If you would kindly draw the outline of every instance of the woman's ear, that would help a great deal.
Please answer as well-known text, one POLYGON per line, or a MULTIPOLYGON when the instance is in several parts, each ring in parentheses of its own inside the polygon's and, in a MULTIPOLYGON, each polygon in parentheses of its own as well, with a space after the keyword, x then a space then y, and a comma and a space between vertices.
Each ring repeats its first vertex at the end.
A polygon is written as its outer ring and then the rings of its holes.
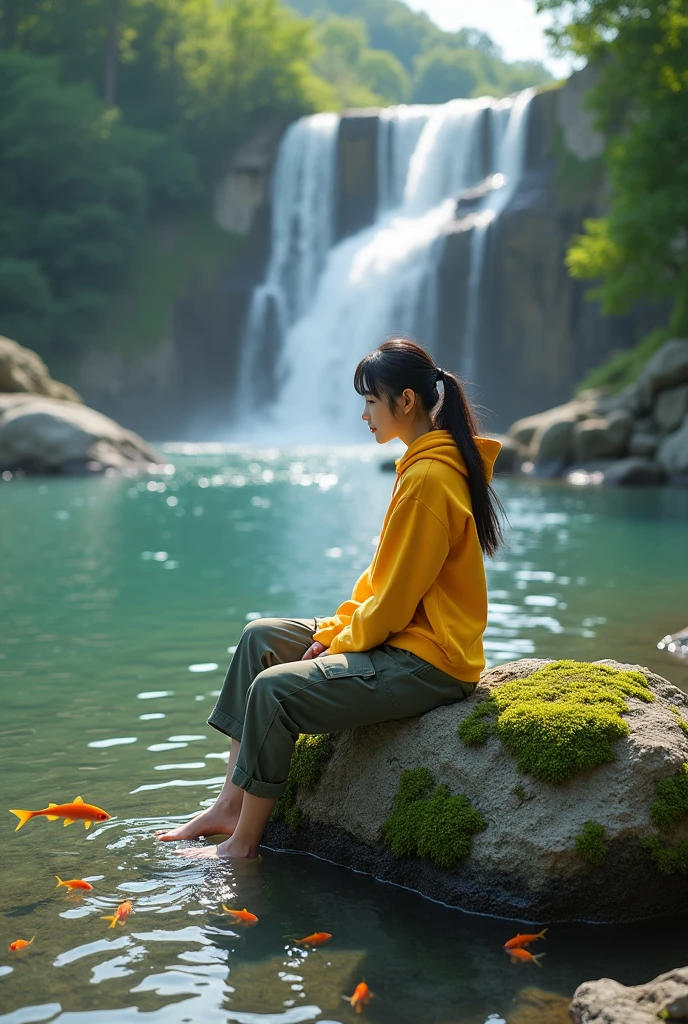
POLYGON ((407 387, 402 394, 403 404, 402 408, 404 413, 407 414, 412 411, 415 405, 416 396, 413 390, 407 387))

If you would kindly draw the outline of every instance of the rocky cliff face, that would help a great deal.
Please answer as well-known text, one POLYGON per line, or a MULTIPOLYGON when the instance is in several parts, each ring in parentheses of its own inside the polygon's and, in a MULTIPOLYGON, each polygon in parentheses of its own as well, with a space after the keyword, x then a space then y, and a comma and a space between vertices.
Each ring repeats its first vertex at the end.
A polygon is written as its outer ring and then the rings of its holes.
MULTIPOLYGON (((582 376, 613 352, 630 347, 667 316, 667 309, 641 301, 626 317, 603 317, 597 304, 584 299, 588 285, 569 278, 564 261, 570 237, 581 229, 585 218, 603 213, 605 187, 601 156, 602 142, 583 103, 589 80, 586 72, 579 72, 561 88, 536 94, 529 112, 525 172, 517 192, 489 235, 479 317, 479 356, 476 374, 479 401, 494 413, 487 427, 504 430, 514 420, 564 401, 582 376)), ((171 332, 154 347, 135 359, 94 347, 64 374, 92 405, 126 421, 150 438, 202 439, 214 436, 230 416, 237 370, 241 332, 252 288, 263 279, 269 249, 269 185, 283 125, 274 125, 241 151, 214 193, 214 222, 244 239, 238 258, 210 282, 187 281, 175 301, 171 332)), ((339 128, 334 221, 336 241, 373 223, 377 206, 379 119, 377 111, 345 111, 339 128)), ((438 323, 433 348, 440 364, 460 370, 466 316, 471 220, 466 216, 480 205, 480 189, 458 198, 456 218, 447 231, 438 273, 438 323)))
MULTIPOLYGON (((667 321, 667 308, 650 302, 640 302, 625 316, 603 316, 598 304, 584 298, 591 283, 573 280, 568 274, 564 259, 571 237, 582 230, 584 219, 604 214, 605 185, 601 155, 604 140, 593 130, 591 115, 583 106, 590 75, 586 71, 575 74, 562 88, 542 92, 534 97, 529 114, 525 172, 519 188, 489 237, 481 305, 478 367, 479 401, 495 414, 490 426, 503 430, 512 420, 566 400, 577 382, 614 352, 630 348, 656 326, 667 321)), ((466 304, 465 286, 471 231, 459 202, 457 217, 447 236, 439 283, 438 359, 442 365, 459 365, 466 304)))

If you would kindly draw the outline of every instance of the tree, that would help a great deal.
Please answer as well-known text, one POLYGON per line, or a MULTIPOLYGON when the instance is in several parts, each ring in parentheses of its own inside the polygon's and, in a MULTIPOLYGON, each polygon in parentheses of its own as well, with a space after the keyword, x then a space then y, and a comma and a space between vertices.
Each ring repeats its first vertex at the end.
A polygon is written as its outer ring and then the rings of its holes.
POLYGON ((688 332, 688 95, 688 12, 684 0, 647 0, 621 3, 615 0, 538 0, 538 10, 552 10, 556 16, 552 35, 559 48, 586 58, 597 69, 598 81, 589 98, 608 139, 606 158, 611 189, 608 216, 585 222, 585 233, 574 240, 567 259, 574 276, 602 279, 592 294, 602 299, 605 312, 621 312, 642 293, 674 298, 672 330, 688 332))
POLYGON ((401 63, 389 52, 382 50, 369 50, 363 52, 359 61, 358 69, 361 80, 373 92, 382 98, 383 102, 387 104, 396 104, 405 102, 409 92, 409 79, 401 63))

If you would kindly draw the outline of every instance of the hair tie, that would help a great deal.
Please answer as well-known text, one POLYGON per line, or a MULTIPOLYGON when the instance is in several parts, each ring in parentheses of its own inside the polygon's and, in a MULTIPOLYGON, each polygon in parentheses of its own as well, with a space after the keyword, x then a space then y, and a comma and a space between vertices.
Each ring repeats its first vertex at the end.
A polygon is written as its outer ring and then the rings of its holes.
POLYGON ((444 370, 440 367, 436 367, 436 377, 435 382, 444 381, 444 375, 445 377, 444 370))

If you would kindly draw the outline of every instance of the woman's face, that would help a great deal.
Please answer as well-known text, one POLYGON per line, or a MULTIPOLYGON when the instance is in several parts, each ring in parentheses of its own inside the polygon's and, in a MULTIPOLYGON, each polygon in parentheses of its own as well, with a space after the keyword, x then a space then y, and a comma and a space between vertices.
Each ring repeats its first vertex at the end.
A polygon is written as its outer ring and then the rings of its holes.
POLYGON ((396 416, 391 412, 388 403, 382 398, 377 398, 371 394, 364 395, 365 406, 362 418, 368 425, 378 444, 383 444, 399 436, 399 431, 404 422, 404 410, 409 401, 407 395, 414 396, 410 390, 401 395, 396 401, 396 416))

